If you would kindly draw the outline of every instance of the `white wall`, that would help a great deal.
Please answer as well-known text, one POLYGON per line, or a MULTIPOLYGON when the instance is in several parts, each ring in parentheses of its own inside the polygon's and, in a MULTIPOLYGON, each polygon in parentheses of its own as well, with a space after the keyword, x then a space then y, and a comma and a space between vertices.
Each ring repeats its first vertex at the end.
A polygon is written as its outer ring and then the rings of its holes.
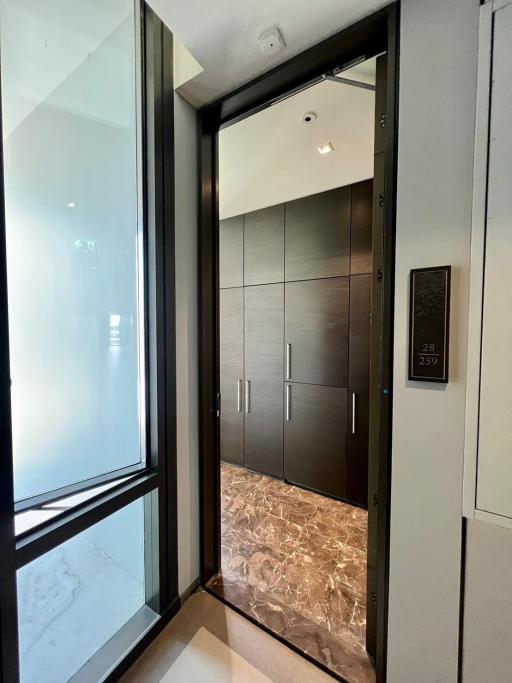
POLYGON ((451 683, 457 680, 461 546, 461 514, 465 395, 465 364, 467 337, 468 293, 471 218, 473 149, 479 0, 401 0, 401 36, 395 323, 391 536, 388 674, 390 683, 451 683), (450 370, 450 382, 445 388, 407 381, 408 276, 410 268, 449 264, 453 267, 450 370))
POLYGON ((176 260, 176 357, 177 407, 177 443, 179 592, 183 593, 199 576, 199 496, 198 463, 198 380, 197 357, 197 147, 196 110, 175 93, 175 144, 176 234, 175 238, 176 260))
MULTIPOLYGON (((510 683, 512 676, 512 530, 494 525, 507 522, 500 514, 509 515, 511 498, 510 457, 511 446, 510 429, 510 384, 512 377, 511 366, 508 360, 510 331, 506 328, 510 307, 510 293, 507 289, 510 258, 510 226, 512 211, 510 184, 512 173, 512 139, 510 128, 512 83, 510 79, 512 64, 512 4, 496 12, 494 22, 492 97, 488 174, 488 190, 485 263, 484 309, 478 450, 477 514, 492 513, 495 524, 479 521, 469 521, 467 527, 466 549, 463 657, 463 683, 510 683)), ((468 475, 476 473, 468 467, 468 475)), ((483 41, 483 56, 487 46, 483 41)), ((483 159, 476 158, 477 166, 483 159)))
POLYGON ((512 566, 512 531, 479 521, 468 521, 466 568, 464 634, 463 683, 507 683, 512 680, 512 584, 510 577, 512 566))

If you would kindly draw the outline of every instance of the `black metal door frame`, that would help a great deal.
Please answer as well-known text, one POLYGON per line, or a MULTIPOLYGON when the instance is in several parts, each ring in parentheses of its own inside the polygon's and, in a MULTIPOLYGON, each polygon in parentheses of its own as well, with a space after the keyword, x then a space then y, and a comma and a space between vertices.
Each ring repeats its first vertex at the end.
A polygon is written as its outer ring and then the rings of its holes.
POLYGON ((393 321, 398 111, 399 21, 399 3, 394 3, 331 37, 200 110, 198 127, 199 143, 199 376, 199 419, 201 530, 201 582, 204 587, 220 566, 220 530, 219 370, 218 287, 218 131, 261 110, 283 97, 301 89, 335 70, 382 53, 387 52, 385 183, 384 222, 382 240, 383 268, 378 280, 382 284, 380 301, 372 307, 372 315, 379 315, 378 340, 380 351, 380 367, 373 365, 371 383, 380 387, 380 399, 373 401, 370 407, 370 420, 377 430, 376 447, 371 457, 375 458, 379 474, 377 536, 378 559, 377 574, 377 629, 376 662, 377 680, 382 683, 386 678, 387 646, 390 503, 393 343, 393 321))

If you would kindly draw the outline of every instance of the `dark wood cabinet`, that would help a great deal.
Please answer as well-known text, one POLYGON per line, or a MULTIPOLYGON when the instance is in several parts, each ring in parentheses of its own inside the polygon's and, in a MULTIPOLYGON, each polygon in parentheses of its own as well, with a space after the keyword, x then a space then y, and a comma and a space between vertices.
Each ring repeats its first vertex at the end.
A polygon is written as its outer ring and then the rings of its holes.
POLYGON ((350 271, 351 275, 371 273, 372 269, 372 214, 373 192, 373 180, 371 179, 353 185, 351 192, 351 244, 350 271))
POLYGON ((350 266, 350 187, 344 187, 288 202, 285 206, 285 281, 290 281, 341 276, 348 275, 350 266))
POLYGON ((363 507, 367 507, 368 491, 368 444, 369 422, 369 391, 371 304, 371 274, 351 276, 350 281, 350 323, 349 346, 349 420, 348 453, 347 499, 363 507))
POLYGON ((368 387, 369 381, 370 351, 371 307, 371 274, 351 276, 350 281, 350 328, 349 343, 350 347, 349 366, 349 386, 359 387, 364 386, 368 387))
POLYGON ((367 181, 221 221, 220 228, 220 324, 221 458, 366 507, 368 495, 369 359, 372 268, 372 213, 382 210, 373 206, 373 180, 367 181))
POLYGON ((244 291, 242 287, 220 290, 220 389, 221 397, 220 440, 221 456, 223 460, 238 464, 244 464, 244 423, 243 400, 244 358, 244 314, 243 309, 244 291))
POLYGON ((283 477, 283 403, 282 398, 283 374, 284 284, 274 284, 245 287, 245 378, 246 382, 245 425, 245 465, 257 471, 279 477, 283 477))
POLYGON ((286 383, 285 388, 284 473, 285 480, 337 497, 343 498, 345 494, 347 466, 347 389, 343 388, 306 384, 286 383))
POLYGON ((245 286, 280 282, 284 282, 284 205, 282 204, 246 214, 244 218, 244 282, 245 286))
POLYGON ((286 372, 285 379, 298 382, 344 387, 348 387, 348 339, 349 317, 349 278, 341 277, 285 283, 285 336, 286 372))
POLYGON ((244 220, 242 215, 220 221, 219 226, 219 279, 221 288, 236 287, 243 286, 243 224, 244 220))

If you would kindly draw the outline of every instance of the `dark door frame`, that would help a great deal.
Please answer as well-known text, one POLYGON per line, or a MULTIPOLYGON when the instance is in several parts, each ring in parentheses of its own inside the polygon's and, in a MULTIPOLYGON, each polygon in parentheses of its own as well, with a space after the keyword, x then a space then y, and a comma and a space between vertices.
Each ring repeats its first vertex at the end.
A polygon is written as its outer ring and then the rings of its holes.
POLYGON ((218 131, 261 110, 288 94, 320 79, 324 74, 387 51, 385 182, 383 241, 383 267, 378 280, 381 285, 380 301, 372 303, 372 315, 380 315, 376 328, 379 363, 373 363, 371 382, 381 398, 373 401, 370 407, 370 421, 377 431, 372 441, 375 450, 373 454, 379 474, 377 499, 378 509, 377 534, 378 559, 377 576, 377 636, 376 659, 377 680, 382 682, 386 680, 391 461, 391 449, 394 273, 398 112, 399 4, 394 3, 338 33, 200 110, 198 128, 199 146, 199 409, 201 580, 203 587, 220 568, 220 478, 219 413, 218 242, 218 131))

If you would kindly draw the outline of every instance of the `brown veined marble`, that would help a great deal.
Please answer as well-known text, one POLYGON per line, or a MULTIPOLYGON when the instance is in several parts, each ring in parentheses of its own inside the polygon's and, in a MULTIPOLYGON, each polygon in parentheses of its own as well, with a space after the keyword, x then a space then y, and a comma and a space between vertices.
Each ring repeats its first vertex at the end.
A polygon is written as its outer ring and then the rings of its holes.
POLYGON ((374 683, 375 675, 365 649, 367 516, 366 511, 231 465, 221 464, 222 571, 210 581, 209 588, 240 609, 351 683, 374 683))

